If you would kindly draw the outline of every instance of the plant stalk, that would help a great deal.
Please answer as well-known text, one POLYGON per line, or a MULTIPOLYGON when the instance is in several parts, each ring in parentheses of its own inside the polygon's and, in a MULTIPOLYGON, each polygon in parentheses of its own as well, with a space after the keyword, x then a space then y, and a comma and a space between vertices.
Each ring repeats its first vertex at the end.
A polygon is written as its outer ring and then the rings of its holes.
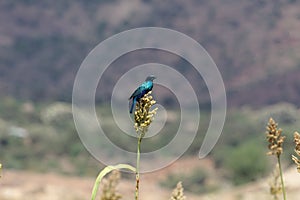
POLYGON ((140 164, 140 148, 143 135, 144 134, 139 134, 137 149, 137 154, 136 169, 136 185, 135 196, 135 200, 138 200, 139 198, 139 186, 140 176, 139 172, 140 164))
POLYGON ((277 158, 279 167, 281 182, 283 197, 283 199, 286 200, 286 194, 283 178, 282 167, 281 166, 280 155, 277 155, 277 158))

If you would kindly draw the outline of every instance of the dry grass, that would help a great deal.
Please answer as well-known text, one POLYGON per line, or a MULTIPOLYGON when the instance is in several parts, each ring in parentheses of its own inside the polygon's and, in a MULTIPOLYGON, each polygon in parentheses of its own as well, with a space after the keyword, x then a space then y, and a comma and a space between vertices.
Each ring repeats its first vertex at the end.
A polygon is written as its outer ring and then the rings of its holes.
POLYGON ((136 131, 138 137, 137 150, 136 172, 136 180, 135 199, 138 200, 139 198, 139 189, 140 175, 139 171, 140 163, 140 151, 142 139, 143 139, 149 127, 153 120, 156 113, 157 108, 150 110, 151 108, 156 102, 151 95, 151 91, 149 91, 149 92, 139 99, 136 105, 134 116, 134 127, 136 131))
POLYGON ((119 171, 117 170, 113 170, 115 171, 112 171, 107 179, 104 179, 103 182, 102 194, 100 199, 103 200, 117 200, 121 199, 121 195, 117 192, 116 188, 118 184, 121 177, 121 175, 119 171))
POLYGON ((282 186, 280 180, 280 171, 278 163, 275 167, 275 168, 271 176, 269 184, 270 188, 270 193, 274 200, 278 200, 278 195, 282 193, 282 186))
POLYGON ((285 138, 286 137, 281 135, 282 131, 279 127, 278 129, 278 124, 271 118, 270 117, 268 124, 266 128, 267 128, 266 134, 267 136, 267 140, 269 143, 268 147, 270 151, 266 154, 269 155, 274 155, 279 156, 281 155, 283 151, 283 147, 282 146, 285 139, 285 138))
MULTIPOLYGON (((279 127, 278 129, 278 124, 271 118, 270 117, 268 124, 266 128, 267 128, 266 134, 267 136, 267 140, 269 143, 268 147, 270 151, 266 154, 269 155, 275 155, 277 159, 277 161, 279 172, 281 183, 281 188, 283 196, 283 199, 286 200, 286 194, 284 182, 283 177, 281 162, 280 157, 283 152, 283 143, 286 137, 281 135, 282 131, 279 127)), ((275 196, 272 192, 272 186, 271 189, 271 194, 275 197, 273 198, 277 198, 277 192, 275 196)))
POLYGON ((294 151, 296 152, 297 156, 293 155, 292 154, 292 159, 295 163, 297 165, 297 169, 300 174, 300 158, 299 160, 300 152, 300 134, 297 132, 295 132, 294 135, 295 148, 294 151))
POLYGON ((183 192, 184 190, 181 182, 178 182, 176 188, 173 190, 170 200, 186 200, 186 197, 185 197, 183 192))

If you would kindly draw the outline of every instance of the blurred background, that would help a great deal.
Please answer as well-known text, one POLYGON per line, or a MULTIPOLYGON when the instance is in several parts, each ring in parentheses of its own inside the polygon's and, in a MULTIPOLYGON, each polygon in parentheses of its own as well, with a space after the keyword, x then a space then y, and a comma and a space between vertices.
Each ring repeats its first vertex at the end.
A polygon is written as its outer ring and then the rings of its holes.
MULTIPOLYGON (((75 129, 71 111, 72 90, 74 79, 82 61, 95 46, 105 39, 119 32, 138 27, 155 26, 173 29, 186 34, 200 43, 207 51, 218 66, 225 84, 228 102, 228 111, 224 129, 220 139, 214 149, 206 159, 198 160, 197 155, 210 119, 210 101, 206 86, 201 77, 185 60, 167 52, 152 50, 143 50, 130 53, 115 61, 105 72, 105 76, 100 82, 96 97, 97 112, 111 117, 111 111, 107 108, 114 85, 123 74, 134 66, 150 62, 157 62, 172 66, 187 78, 197 91, 201 112, 201 119, 199 133, 191 146, 181 159, 164 170, 157 172, 159 176, 145 175, 145 179, 141 181, 143 199, 158 199, 154 195, 166 198, 179 180, 183 180, 183 185, 189 199, 199 199, 209 196, 213 199, 220 195, 224 198, 235 199, 250 194, 268 194, 268 182, 266 177, 272 172, 273 160, 266 156, 265 127, 270 115, 277 121, 287 137, 283 158, 284 168, 287 172, 288 187, 292 188, 291 195, 297 194, 293 187, 298 184, 293 178, 296 169, 291 170, 292 163, 290 157, 293 152, 292 135, 295 130, 299 131, 300 81, 300 2, 295 0, 279 0, 269 1, 259 0, 245 1, 199 0, 171 1, 149 0, 63 0, 59 1, 45 0, 1 0, 0 5, 0 161, 4 167, 0 181, 0 199, 88 199, 96 175, 103 166, 88 153, 80 141, 75 129)), ((159 88, 155 94, 159 102, 166 107, 174 122, 179 118, 178 102, 171 93, 159 88)), ((124 147, 132 145, 132 140, 120 139, 119 130, 110 120, 105 120, 103 125, 110 130, 112 140, 119 141, 119 145, 124 147)), ((158 146, 168 143, 177 127, 169 123, 163 134, 153 141, 158 146)), ((132 177, 127 174, 119 189, 129 198, 133 193, 134 185, 123 183, 132 183, 132 177)), ((154 143, 145 143, 144 151, 151 149, 154 143)), ((144 80, 136 80, 138 84, 144 80)))

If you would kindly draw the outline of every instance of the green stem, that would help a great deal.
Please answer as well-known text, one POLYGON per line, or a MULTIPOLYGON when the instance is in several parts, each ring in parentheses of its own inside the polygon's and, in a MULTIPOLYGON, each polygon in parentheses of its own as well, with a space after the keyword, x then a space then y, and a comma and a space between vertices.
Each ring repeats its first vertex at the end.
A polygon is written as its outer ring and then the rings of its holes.
POLYGON ((283 178, 282 167, 281 166, 280 155, 277 155, 277 157, 279 168, 280 173, 281 183, 282 187, 283 199, 286 200, 286 195, 284 183, 283 178))
POLYGON ((142 138, 143 137, 142 134, 140 134, 138 139, 137 152, 136 170, 136 185, 135 196, 135 200, 138 200, 139 194, 139 186, 140 176, 139 172, 140 162, 140 149, 142 138))

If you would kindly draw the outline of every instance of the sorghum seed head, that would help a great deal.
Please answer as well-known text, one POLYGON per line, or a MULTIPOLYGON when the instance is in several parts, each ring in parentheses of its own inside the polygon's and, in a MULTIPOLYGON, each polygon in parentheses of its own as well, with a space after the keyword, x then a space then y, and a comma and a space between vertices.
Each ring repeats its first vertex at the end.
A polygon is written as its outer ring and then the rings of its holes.
POLYGON ((285 136, 281 136, 282 130, 278 128, 278 124, 271 118, 270 117, 268 124, 266 128, 267 129, 266 134, 267 141, 269 142, 269 143, 268 147, 270 151, 266 154, 269 155, 275 155, 279 156, 282 154, 283 150, 282 146, 285 139, 285 136))

